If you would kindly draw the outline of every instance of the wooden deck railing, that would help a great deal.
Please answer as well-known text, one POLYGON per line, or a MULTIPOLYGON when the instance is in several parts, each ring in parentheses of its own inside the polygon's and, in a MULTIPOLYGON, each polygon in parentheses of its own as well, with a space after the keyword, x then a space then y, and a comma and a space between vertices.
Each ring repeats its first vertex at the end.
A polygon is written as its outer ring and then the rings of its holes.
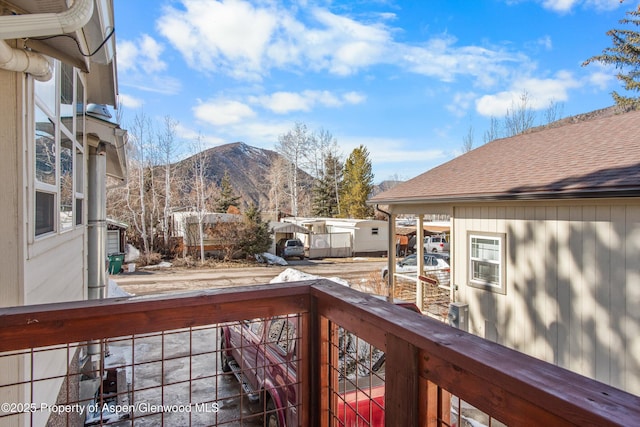
POLYGON ((330 426, 331 403, 327 367, 331 350, 326 346, 329 322, 339 325, 386 352, 385 420, 387 426, 437 426, 448 420, 449 396, 455 396, 503 423, 516 426, 546 425, 607 426, 640 425, 640 398, 448 326, 442 323, 326 280, 222 289, 165 296, 138 298, 120 298, 0 309, 0 353, 55 345, 88 341, 256 318, 295 313, 305 314, 301 333, 302 365, 298 370, 302 393, 299 415, 300 426, 330 426))

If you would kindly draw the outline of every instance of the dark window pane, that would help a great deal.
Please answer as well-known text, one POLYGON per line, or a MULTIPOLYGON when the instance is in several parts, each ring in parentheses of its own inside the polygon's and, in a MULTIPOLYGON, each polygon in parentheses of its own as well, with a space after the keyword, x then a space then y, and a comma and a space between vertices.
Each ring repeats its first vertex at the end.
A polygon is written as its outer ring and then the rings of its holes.
POLYGON ((35 236, 54 231, 55 195, 50 193, 36 192, 36 196, 35 227, 35 236))

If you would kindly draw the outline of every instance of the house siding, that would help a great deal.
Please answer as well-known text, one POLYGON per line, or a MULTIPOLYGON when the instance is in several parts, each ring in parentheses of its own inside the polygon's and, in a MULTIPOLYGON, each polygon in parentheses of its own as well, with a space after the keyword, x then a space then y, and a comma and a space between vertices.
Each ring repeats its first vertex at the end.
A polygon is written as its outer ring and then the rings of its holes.
MULTIPOLYGON (((34 237, 34 186, 33 165, 35 157, 34 150, 33 119, 34 114, 33 79, 23 74, 0 70, 0 91, 3 95, 3 101, 0 107, 0 147, 2 154, 0 173, 0 211, 2 215, 0 230, 3 245, 0 251, 0 307, 6 307, 86 299, 87 294, 86 285, 86 226, 80 226, 59 234, 34 237)), ((4 357, 0 363, 0 374, 6 384, 15 383, 19 385, 5 388, 0 395, 0 402, 19 402, 30 401, 54 404, 70 359, 64 349, 59 351, 47 353, 46 357, 38 354, 4 357), (18 384, 32 377, 39 378, 59 377, 51 380, 39 380, 33 387, 18 384)), ((49 414, 45 410, 33 414, 33 425, 46 425, 49 414)), ((29 425, 31 415, 26 413, 24 419, 18 421, 20 425, 29 425)))
POLYGON ((640 394, 640 313, 638 309, 640 296, 640 200, 635 199, 544 202, 522 202, 510 204, 455 206, 453 220, 453 278, 459 287, 456 300, 468 303, 470 311, 470 332, 633 393, 640 394), (499 233, 506 235, 505 261, 506 294, 500 294, 468 286, 468 268, 467 237, 469 231, 499 233))
POLYGON ((36 254, 29 257, 25 264, 25 304, 33 304, 80 300, 87 299, 86 268, 86 252, 84 246, 85 236, 84 229, 80 228, 63 234, 49 237, 50 241, 37 241, 30 248, 30 252, 36 254), (39 245, 47 248, 42 251, 37 251, 39 245))
POLYGON ((2 153, 2 167, 0 167, 0 202, 2 217, 0 224, 0 234, 2 238, 2 249, 0 249, 0 269, 2 278, 0 284, 0 306, 22 305, 22 289, 20 285, 22 281, 22 253, 20 249, 24 247, 22 228, 23 202, 20 191, 24 186, 22 180, 23 175, 21 167, 23 149, 21 131, 21 103, 18 94, 22 93, 25 79, 22 75, 0 70, 0 91, 3 95, 3 101, 0 107, 0 149, 2 153))

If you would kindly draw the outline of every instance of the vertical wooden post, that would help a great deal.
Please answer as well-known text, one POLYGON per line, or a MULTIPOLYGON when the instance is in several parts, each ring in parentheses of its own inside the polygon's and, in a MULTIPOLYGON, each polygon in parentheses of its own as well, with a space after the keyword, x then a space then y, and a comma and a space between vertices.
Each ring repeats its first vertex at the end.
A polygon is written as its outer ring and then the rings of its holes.
POLYGON ((419 421, 419 406, 420 402, 419 379, 418 349, 410 343, 388 333, 385 366, 385 423, 386 427, 399 426, 417 426, 419 421))
POLYGON ((419 389, 419 417, 420 421, 418 425, 421 427, 440 427, 444 425, 450 425, 451 417, 451 397, 450 393, 440 387, 436 384, 421 377, 419 389))
POLYGON ((417 263, 416 292, 416 306, 422 311, 424 311, 424 285, 420 278, 420 277, 424 272, 424 252, 425 254, 424 245, 424 230, 423 213, 417 216, 416 227, 416 259, 417 263))
POLYGON ((300 338, 300 349, 302 350, 297 352, 298 360, 297 374, 299 380, 296 393, 298 401, 298 422, 302 425, 313 425, 309 422, 315 417, 314 411, 316 407, 313 400, 316 399, 314 384, 316 374, 317 356, 313 356, 318 353, 317 346, 315 328, 315 319, 317 311, 315 311, 313 305, 313 299, 311 305, 309 312, 300 314, 299 328, 298 335, 300 338), (307 383, 309 387, 303 387, 307 383))
POLYGON ((317 332, 315 338, 317 346, 317 374, 318 372, 317 395, 316 399, 311 403, 317 409, 318 413, 314 421, 313 425, 324 426, 329 426, 330 394, 330 383, 329 378, 330 372, 329 368, 330 358, 329 333, 329 322, 325 317, 321 316, 316 313, 316 328, 317 332))
POLYGON ((300 425, 318 426, 322 425, 326 425, 327 399, 327 344, 326 333, 328 320, 318 314, 317 305, 317 299, 311 298, 308 316, 309 319, 307 332, 309 341, 306 347, 308 349, 307 358, 309 361, 309 374, 308 378, 309 382, 300 381, 299 388, 300 396, 307 397, 302 399, 308 404, 307 417, 298 419, 300 425))

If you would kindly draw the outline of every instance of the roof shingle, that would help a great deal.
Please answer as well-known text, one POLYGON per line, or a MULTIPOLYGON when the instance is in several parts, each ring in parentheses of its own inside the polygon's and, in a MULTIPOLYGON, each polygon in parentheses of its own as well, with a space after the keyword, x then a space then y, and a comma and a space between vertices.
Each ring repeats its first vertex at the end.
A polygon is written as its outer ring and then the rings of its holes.
POLYGON ((382 204, 404 202, 488 199, 567 197, 584 197, 597 194, 617 194, 637 191, 640 196, 640 110, 618 114, 596 114, 581 121, 572 118, 513 137, 495 140, 424 173, 372 198, 369 202, 382 204))

